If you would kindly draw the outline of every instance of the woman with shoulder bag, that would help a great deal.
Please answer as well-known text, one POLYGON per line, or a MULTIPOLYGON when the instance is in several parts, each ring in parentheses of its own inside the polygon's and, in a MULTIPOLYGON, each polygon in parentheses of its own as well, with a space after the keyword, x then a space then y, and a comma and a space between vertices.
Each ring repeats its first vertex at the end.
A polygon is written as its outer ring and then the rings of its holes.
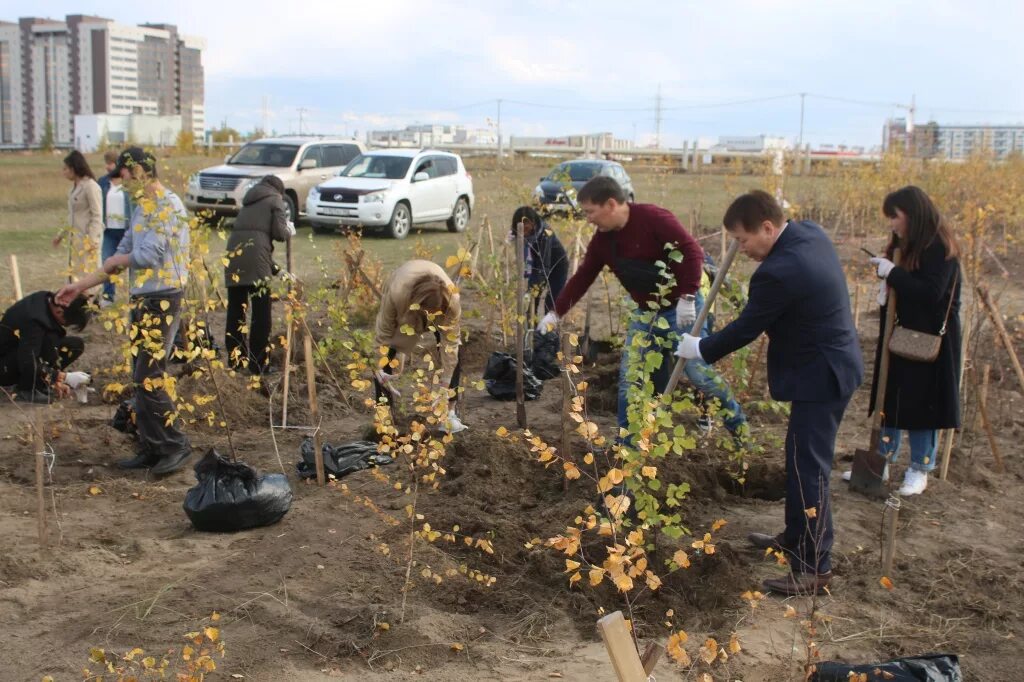
POLYGON ((286 241, 295 231, 288 221, 284 202, 285 186, 277 176, 267 175, 255 184, 243 197, 243 206, 234 222, 227 244, 227 264, 225 268, 225 281, 228 297, 225 343, 229 364, 236 369, 246 366, 251 374, 258 375, 269 371, 266 360, 271 324, 271 303, 269 283, 277 268, 273 260, 273 241, 286 241), (247 308, 251 309, 251 321, 248 339, 242 330, 246 323, 247 308))
MULTIPOLYGON (((870 258, 882 280, 879 291, 880 319, 884 321, 890 292, 895 295, 896 327, 889 344, 890 356, 886 394, 884 399, 880 453, 892 462, 897 459, 902 432, 906 431, 910 446, 911 462, 898 493, 905 496, 923 493, 927 485, 928 474, 937 464, 938 430, 960 427, 959 374, 961 351, 961 331, 959 315, 961 280, 958 245, 951 229, 927 194, 916 186, 907 186, 888 195, 883 202, 883 212, 890 221, 892 236, 884 257, 870 258), (901 249, 900 265, 892 261, 895 248, 901 249)), ((878 381, 883 335, 880 331, 876 353, 874 383, 878 381)), ((871 410, 877 409, 872 391, 871 410)))

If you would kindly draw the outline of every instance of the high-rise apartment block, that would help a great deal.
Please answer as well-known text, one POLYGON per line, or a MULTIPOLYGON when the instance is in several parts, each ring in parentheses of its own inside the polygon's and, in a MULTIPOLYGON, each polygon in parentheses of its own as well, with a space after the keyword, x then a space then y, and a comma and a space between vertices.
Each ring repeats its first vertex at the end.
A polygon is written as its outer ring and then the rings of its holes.
POLYGON ((179 34, 175 26, 164 24, 124 25, 105 18, 71 14, 62 21, 37 18, 20 18, 17 23, 0 21, 0 146, 34 146, 49 138, 55 145, 72 145, 75 114, 123 114, 181 115, 183 128, 201 138, 205 127, 203 58, 204 40, 179 34))
POLYGON ((979 153, 990 154, 997 159, 1003 159, 1012 154, 1024 154, 1024 125, 940 125, 934 121, 914 126, 908 131, 907 121, 901 117, 887 121, 883 135, 886 150, 899 149, 915 157, 954 160, 962 160, 979 153))

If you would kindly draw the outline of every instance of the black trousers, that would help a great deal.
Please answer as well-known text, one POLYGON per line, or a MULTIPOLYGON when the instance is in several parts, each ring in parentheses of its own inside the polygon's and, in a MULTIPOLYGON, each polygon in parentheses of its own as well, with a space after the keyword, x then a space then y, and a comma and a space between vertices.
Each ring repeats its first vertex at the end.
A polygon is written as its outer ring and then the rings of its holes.
POLYGON ((136 424, 140 446, 144 452, 161 457, 173 455, 190 446, 189 440, 169 417, 175 412, 175 405, 162 385, 155 380, 165 377, 167 360, 180 319, 180 311, 182 296, 178 294, 133 297, 131 304, 132 339, 137 348, 133 372, 135 391, 136 424))
POLYGON ((795 401, 791 403, 791 412, 785 445, 786 467, 785 529, 782 544, 790 555, 792 570, 796 573, 824 574, 832 570, 831 551, 833 544, 833 529, 829 478, 832 468, 837 431, 850 396, 828 402, 811 402, 795 401))
MULTIPOLYGON (((450 398, 450 403, 457 401, 458 397, 457 391, 459 387, 461 379, 461 369, 462 347, 460 344, 458 352, 457 364, 453 372, 451 380, 449 384, 449 389, 456 391, 455 397, 450 398)), ((375 377, 374 379, 375 399, 378 403, 381 398, 389 394, 375 377)), ((393 347, 389 347, 387 356, 389 363, 396 357, 397 352, 393 347)), ((386 374, 392 374, 390 364, 380 370, 386 374)))
POLYGON ((17 349, 0 358, 0 386, 16 385, 18 391, 30 391, 34 388, 41 390, 48 390, 43 370, 43 364, 53 369, 63 371, 84 353, 84 340, 79 337, 71 336, 61 337, 55 334, 45 334, 36 355, 38 366, 34 372, 22 372, 19 366, 17 349))
POLYGON ((265 366, 271 327, 271 304, 270 291, 266 285, 227 286, 227 313, 225 339, 228 362, 237 369, 243 365, 247 358, 250 372, 257 373, 265 366), (242 330, 246 324, 248 310, 251 310, 248 339, 242 330))

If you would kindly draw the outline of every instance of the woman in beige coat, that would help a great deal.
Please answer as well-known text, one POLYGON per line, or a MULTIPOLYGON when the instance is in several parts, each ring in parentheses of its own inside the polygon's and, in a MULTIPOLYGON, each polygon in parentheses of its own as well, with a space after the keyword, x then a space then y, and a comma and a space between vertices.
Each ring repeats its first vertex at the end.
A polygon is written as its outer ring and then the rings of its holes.
MULTIPOLYGON (((102 192, 84 156, 75 149, 64 159, 62 173, 66 179, 74 183, 68 198, 69 220, 70 227, 68 231, 69 269, 69 276, 72 281, 76 281, 86 275, 94 272, 101 267, 101 248, 104 226, 103 219, 102 192)), ((64 230, 53 239, 54 248, 60 246, 65 237, 64 230)))
POLYGON ((383 288, 381 305, 376 322, 376 344, 388 348, 388 364, 374 374, 377 401, 386 396, 397 397, 397 392, 389 385, 403 370, 406 357, 419 349, 432 355, 435 367, 440 366, 440 375, 433 390, 436 394, 435 413, 440 413, 443 405, 447 407, 447 421, 442 423, 442 430, 453 434, 465 429, 455 412, 461 372, 459 358, 461 305, 457 288, 443 268, 430 261, 417 259, 406 262, 392 273, 383 288))

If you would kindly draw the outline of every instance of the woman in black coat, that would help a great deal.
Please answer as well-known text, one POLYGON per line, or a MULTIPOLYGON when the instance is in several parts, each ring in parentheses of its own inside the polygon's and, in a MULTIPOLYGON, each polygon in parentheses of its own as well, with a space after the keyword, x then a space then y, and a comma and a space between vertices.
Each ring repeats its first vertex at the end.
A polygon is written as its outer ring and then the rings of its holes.
MULTIPOLYGON (((889 219, 893 234, 884 256, 871 259, 884 283, 879 293, 882 321, 885 317, 889 291, 895 294, 897 324, 908 329, 942 335, 939 356, 932 362, 916 361, 890 354, 888 379, 884 404, 881 454, 894 461, 898 454, 902 432, 907 432, 912 459, 900 491, 901 496, 919 494, 926 489, 928 473, 936 467, 939 430, 960 427, 959 374, 961 351, 961 329, 959 315, 961 277, 957 243, 951 229, 926 193, 916 186, 908 186, 888 195, 883 204, 883 212, 889 219), (896 265, 891 261, 895 247, 901 249, 901 264, 896 265)), ((874 382, 878 381, 882 339, 880 333, 876 353, 874 382)))
POLYGON ((538 315, 541 296, 546 289, 544 312, 554 310, 554 302, 564 287, 568 277, 568 258, 564 247, 552 229, 540 216, 536 210, 528 206, 521 206, 514 211, 510 236, 514 240, 520 223, 524 229, 524 242, 526 270, 523 274, 531 291, 535 292, 533 303, 534 314, 538 315))
POLYGON ((227 244, 227 263, 225 267, 225 281, 228 297, 225 343, 230 365, 236 369, 247 365, 250 372, 255 375, 267 371, 266 359, 271 323, 271 303, 269 281, 276 269, 273 259, 273 241, 286 241, 292 232, 286 217, 283 182, 275 176, 267 175, 255 184, 243 197, 243 206, 234 222, 227 244), (252 316, 248 338, 243 331, 246 321, 246 308, 251 308, 252 316))

